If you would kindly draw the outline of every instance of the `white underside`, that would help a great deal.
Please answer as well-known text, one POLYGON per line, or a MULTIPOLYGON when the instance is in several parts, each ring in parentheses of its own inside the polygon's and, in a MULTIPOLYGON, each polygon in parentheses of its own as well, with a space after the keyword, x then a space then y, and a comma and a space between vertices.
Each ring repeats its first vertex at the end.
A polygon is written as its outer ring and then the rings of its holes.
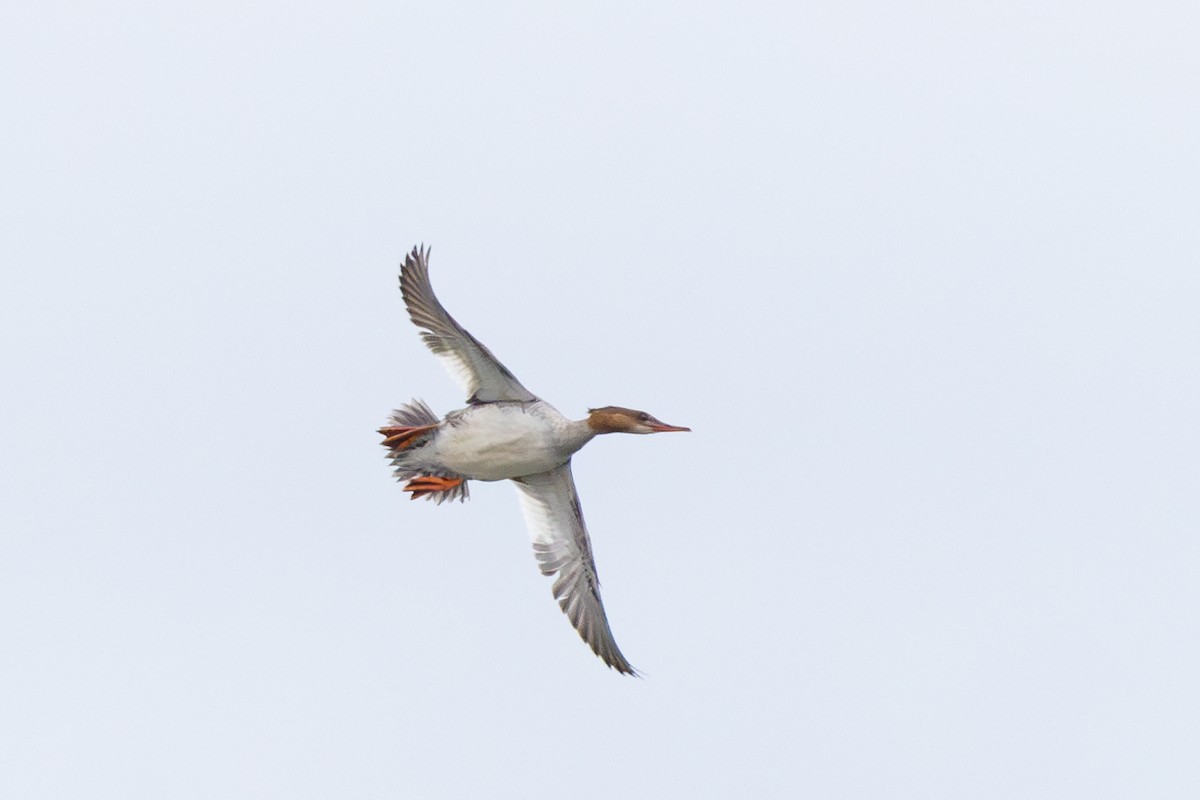
POLYGON ((564 464, 586 439, 577 442, 569 421, 546 403, 538 403, 531 406, 509 405, 482 405, 466 409, 460 418, 445 423, 431 446, 432 452, 428 454, 450 472, 472 480, 493 481, 520 477, 548 471, 564 464))

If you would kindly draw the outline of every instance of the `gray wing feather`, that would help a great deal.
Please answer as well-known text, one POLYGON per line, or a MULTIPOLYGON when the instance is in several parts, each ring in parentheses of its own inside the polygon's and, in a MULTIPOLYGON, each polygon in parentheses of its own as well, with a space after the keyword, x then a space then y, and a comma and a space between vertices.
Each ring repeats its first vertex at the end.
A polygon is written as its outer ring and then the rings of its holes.
POLYGON ((532 401, 536 399, 490 351, 451 317, 434 294, 428 275, 429 251, 422 246, 408 254, 400 273, 400 285, 403 299, 412 322, 422 330, 421 337, 432 352, 442 358, 452 373, 462 384, 469 397, 468 403, 480 403, 500 401, 532 401))
POLYGON ((543 574, 556 577, 553 587, 553 593, 567 617, 583 639, 607 665, 622 673, 636 675, 635 671, 619 650, 611 631, 599 593, 599 584, 590 544, 569 462, 560 468, 514 480, 526 519, 539 567, 543 574))

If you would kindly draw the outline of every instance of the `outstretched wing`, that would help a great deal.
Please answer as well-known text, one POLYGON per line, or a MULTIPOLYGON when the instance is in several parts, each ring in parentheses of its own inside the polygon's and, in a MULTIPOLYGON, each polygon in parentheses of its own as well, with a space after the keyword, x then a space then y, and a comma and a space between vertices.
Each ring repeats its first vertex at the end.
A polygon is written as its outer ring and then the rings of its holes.
POLYGON ((589 540, 569 462, 554 470, 514 479, 542 574, 557 577, 553 585, 553 594, 572 624, 592 650, 610 667, 622 673, 636 675, 635 671, 619 650, 608 623, 599 592, 599 586, 589 540))
POLYGON ((500 401, 532 401, 536 399, 490 351, 451 317, 434 294, 428 275, 429 251, 422 246, 409 253, 399 275, 402 296, 412 322, 422 330, 421 336, 432 352, 442 358, 452 375, 458 379, 467 393, 469 403, 482 403, 500 401))

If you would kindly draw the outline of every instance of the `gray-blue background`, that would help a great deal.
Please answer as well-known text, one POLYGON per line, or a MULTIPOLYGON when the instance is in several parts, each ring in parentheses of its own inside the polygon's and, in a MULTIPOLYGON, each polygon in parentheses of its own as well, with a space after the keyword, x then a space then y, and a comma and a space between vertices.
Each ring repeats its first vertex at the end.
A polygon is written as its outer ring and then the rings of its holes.
POLYGON ((23 3, 0 10, 0 327, 0 795, 15 798, 729 798, 1195 798, 1200 790, 1200 501, 1200 68, 1192 3, 1004 3, 300 3, 23 3), (597 440, 575 462, 616 639, 646 680, 608 672, 568 627, 536 569, 511 486, 477 483, 465 507, 410 503, 391 479, 374 431, 393 405, 419 395, 443 413, 463 399, 405 319, 395 281, 401 255, 419 240, 433 245, 433 282, 450 310, 532 388, 573 418, 605 403, 640 407, 694 434, 597 440))

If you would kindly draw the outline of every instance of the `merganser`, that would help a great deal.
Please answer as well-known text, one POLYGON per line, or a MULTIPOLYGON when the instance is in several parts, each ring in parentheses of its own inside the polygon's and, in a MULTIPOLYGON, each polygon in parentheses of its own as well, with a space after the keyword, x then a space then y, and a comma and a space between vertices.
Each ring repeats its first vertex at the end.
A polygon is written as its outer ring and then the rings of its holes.
POLYGON ((438 418, 423 401, 415 399, 392 412, 389 425, 379 429, 398 480, 408 481, 404 489, 414 499, 467 500, 469 480, 515 482, 541 573, 556 576, 552 593, 580 636, 609 667, 625 674, 638 674, 618 649, 604 611, 589 539, 571 471, 571 457, 597 434, 618 433, 644 434, 691 430, 666 424, 644 412, 616 406, 589 409, 589 417, 575 422, 526 389, 492 353, 450 316, 433 293, 428 274, 429 250, 422 246, 408 254, 400 274, 400 290, 409 315, 427 346, 461 383, 468 396, 467 407, 438 418))

